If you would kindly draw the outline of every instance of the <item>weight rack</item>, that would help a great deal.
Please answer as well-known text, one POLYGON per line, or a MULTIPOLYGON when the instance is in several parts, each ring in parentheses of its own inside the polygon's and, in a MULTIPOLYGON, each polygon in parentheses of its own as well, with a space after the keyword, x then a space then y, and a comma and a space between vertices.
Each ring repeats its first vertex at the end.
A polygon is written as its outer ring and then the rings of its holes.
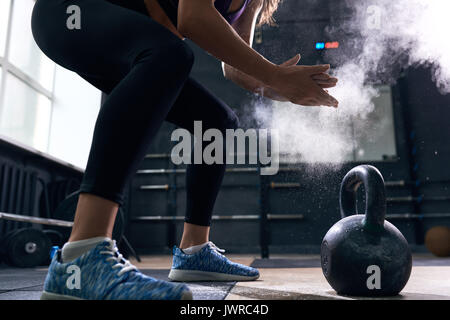
MULTIPOLYGON (((230 167, 225 170, 227 174, 236 174, 247 173, 254 174, 259 176, 259 184, 248 184, 240 183, 231 185, 223 184, 223 189, 240 187, 254 189, 259 191, 259 201, 260 207, 259 212, 251 212, 244 214, 231 215, 213 214, 212 220, 217 222, 230 221, 254 221, 259 223, 259 242, 262 258, 269 258, 269 253, 271 226, 271 221, 305 221, 306 217, 304 213, 275 214, 271 213, 270 194, 272 190, 282 189, 283 190, 299 190, 303 187, 302 183, 294 181, 288 181, 284 182, 274 181, 272 176, 261 176, 259 167, 230 167)), ((138 190, 150 192, 160 191, 172 193, 171 200, 167 203, 171 205, 170 215, 143 215, 130 218, 130 222, 137 223, 147 223, 151 224, 160 223, 170 225, 174 233, 175 226, 184 221, 184 216, 176 215, 176 193, 186 188, 182 185, 178 185, 176 177, 186 173, 186 168, 176 168, 171 165, 169 154, 147 154, 146 159, 166 159, 169 168, 165 169, 154 168, 150 169, 141 169, 137 171, 137 175, 142 176, 166 176, 171 182, 161 184, 143 183, 136 187, 138 190)), ((387 214, 387 219, 400 220, 411 220, 420 221, 421 219, 450 218, 450 213, 443 212, 437 213, 427 213, 413 212, 411 213, 397 213, 387 214)), ((427 201, 450 201, 450 197, 446 196, 425 196, 392 196, 387 198, 387 204, 422 202, 427 201)), ((412 186, 417 184, 417 181, 399 180, 385 181, 386 189, 408 189, 412 186)), ((279 173, 292 173, 299 172, 303 169, 295 167, 280 167, 279 173)), ((428 184, 437 183, 444 183, 447 181, 427 181, 428 184)), ((173 234, 172 240, 168 242, 169 247, 175 242, 173 234)))

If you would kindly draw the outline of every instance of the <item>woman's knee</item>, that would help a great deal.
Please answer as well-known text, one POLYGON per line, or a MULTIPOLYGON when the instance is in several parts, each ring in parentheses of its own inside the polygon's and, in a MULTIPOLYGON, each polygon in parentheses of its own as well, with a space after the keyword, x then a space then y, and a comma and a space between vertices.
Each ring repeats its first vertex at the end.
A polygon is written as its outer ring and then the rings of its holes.
POLYGON ((195 60, 195 56, 193 51, 190 46, 185 43, 187 42, 182 41, 177 44, 182 47, 178 49, 179 55, 181 55, 182 59, 184 65, 188 66, 189 70, 191 70, 193 66, 195 60))
POLYGON ((151 34, 150 32, 144 37, 140 38, 136 45, 137 47, 137 53, 132 62, 132 68, 136 65, 147 66, 151 74, 157 70, 164 71, 166 74, 186 78, 189 74, 192 68, 194 61, 194 54, 191 48, 185 42, 180 39, 175 37, 171 37, 160 43, 155 44, 151 39, 151 34))
POLYGON ((225 109, 225 113, 221 115, 217 115, 215 121, 210 122, 209 125, 207 123, 206 127, 211 128, 217 129, 222 132, 222 134, 226 135, 226 130, 236 130, 240 125, 239 119, 235 112, 230 109, 225 109))
POLYGON ((179 39, 175 39, 167 42, 156 48, 150 48, 143 53, 143 58, 152 62, 151 64, 157 63, 161 67, 167 72, 182 76, 187 76, 190 72, 194 63, 194 54, 191 48, 183 41, 179 39))
POLYGON ((228 113, 228 117, 225 123, 226 130, 227 129, 231 129, 235 130, 240 127, 240 122, 238 117, 235 112, 231 111, 228 113))
POLYGON ((193 51, 188 44, 181 40, 173 41, 167 45, 163 53, 171 59, 170 63, 175 67, 178 72, 184 70, 188 73, 190 72, 193 66, 195 58, 193 51))

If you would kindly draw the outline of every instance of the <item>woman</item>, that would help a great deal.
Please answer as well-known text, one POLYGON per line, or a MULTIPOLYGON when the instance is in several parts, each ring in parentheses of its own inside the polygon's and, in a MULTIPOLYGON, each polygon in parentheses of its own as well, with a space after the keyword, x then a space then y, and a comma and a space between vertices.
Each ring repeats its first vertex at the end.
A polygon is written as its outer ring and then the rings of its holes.
MULTIPOLYGON (((161 123, 166 120, 192 132, 195 119, 202 121, 203 129, 214 128, 223 131, 238 128, 238 119, 229 107, 189 76, 194 58, 193 53, 183 39, 188 38, 223 62, 225 76, 246 89, 271 98, 308 106, 337 106, 338 102, 323 89, 335 86, 337 80, 326 73, 330 66, 297 66, 299 55, 281 65, 271 63, 251 48, 254 26, 259 15, 261 24, 269 22, 280 0, 37 0, 33 11, 32 28, 35 41, 45 54, 58 64, 75 72, 108 95, 98 115, 89 157, 83 180, 73 228, 69 241, 52 259, 42 295, 43 299, 187 299, 193 297, 185 284, 161 281, 145 276, 119 254, 115 242, 110 239, 117 210, 123 202, 124 188, 128 180, 136 171, 161 123), (79 19, 74 29, 69 27, 68 18, 79 19), (74 4, 79 9, 72 12, 74 4)), ((184 230, 180 246, 174 248, 173 265, 169 277, 173 281, 225 280, 232 281, 257 279, 260 275, 256 269, 230 262, 213 243, 209 242, 209 228, 212 210, 226 166, 218 164, 208 165, 189 165, 187 172, 187 204, 184 230)))

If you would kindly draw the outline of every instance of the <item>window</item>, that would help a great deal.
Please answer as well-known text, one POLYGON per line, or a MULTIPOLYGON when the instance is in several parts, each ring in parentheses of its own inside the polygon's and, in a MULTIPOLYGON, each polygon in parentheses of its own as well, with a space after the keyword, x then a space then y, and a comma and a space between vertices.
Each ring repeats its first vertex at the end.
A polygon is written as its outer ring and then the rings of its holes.
POLYGON ((378 161, 392 159, 396 159, 397 153, 395 139, 395 133, 393 109, 391 87, 387 86, 378 86, 379 96, 373 99, 374 107, 374 111, 368 115, 367 119, 364 121, 364 125, 360 126, 360 130, 356 131, 353 138, 355 142, 354 159, 356 161, 378 161))
MULTIPOLYGON (((391 87, 387 86, 381 86, 377 88, 379 95, 372 100, 374 109, 362 118, 357 114, 351 117, 347 115, 342 117, 334 109, 302 107, 288 103, 275 103, 270 119, 271 127, 277 129, 279 135, 280 157, 281 162, 294 163, 298 162, 311 163, 339 163, 346 162, 379 161, 395 159, 397 154, 396 147, 391 87)), ((268 116, 263 114, 262 118, 266 123, 268 116)))
POLYGON ((5 52, 6 40, 7 32, 7 28, 9 21, 10 5, 11 1, 9 0, 2 0, 0 3, 0 57, 3 57, 5 52))
POLYGON ((51 100, 46 96, 29 86, 13 75, 8 73, 5 80, 5 90, 4 101, 0 126, 2 134, 20 141, 39 150, 46 151, 47 147, 50 124, 51 108, 51 100))
POLYGON ((13 8, 10 34, 10 38, 8 59, 11 64, 36 81, 47 90, 52 91, 53 76, 55 64, 44 55, 37 46, 32 36, 30 24, 32 11, 34 4, 34 0, 13 0, 14 5, 13 8))
POLYGON ((36 45, 31 33, 31 15, 35 0, 0 0, 0 66, 1 70, 0 81, 0 135, 6 136, 44 152, 48 151, 50 124, 51 120, 53 96, 53 84, 55 68, 55 64, 46 57, 36 45))

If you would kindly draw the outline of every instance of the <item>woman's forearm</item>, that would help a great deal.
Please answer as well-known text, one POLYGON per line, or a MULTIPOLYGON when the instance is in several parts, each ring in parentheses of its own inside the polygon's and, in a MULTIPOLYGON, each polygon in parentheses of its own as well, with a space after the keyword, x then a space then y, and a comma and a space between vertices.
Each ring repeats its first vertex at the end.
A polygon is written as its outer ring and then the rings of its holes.
POLYGON ((214 7, 212 0, 180 0, 179 4, 178 23, 178 29, 182 35, 190 39, 206 51, 225 63, 265 84, 270 84, 278 66, 270 62, 248 45, 225 20, 214 7))
POLYGON ((267 87, 294 104, 310 106, 319 106, 323 105, 337 107, 339 102, 331 96, 313 80, 313 76, 326 73, 329 69, 330 65, 308 66, 301 66, 295 65, 279 66, 270 62, 257 52, 251 48, 227 22, 214 7, 214 0, 179 0, 178 13, 178 24, 177 28, 182 35, 192 40, 199 46, 223 62, 261 82, 267 87))
POLYGON ((223 69, 225 78, 233 82, 242 88, 246 90, 273 100, 282 101, 286 101, 288 100, 278 94, 273 90, 264 85, 263 83, 248 75, 224 63, 223 64, 223 69))
POLYGON ((223 71, 225 78, 233 82, 246 90, 254 93, 258 92, 261 87, 264 86, 263 83, 248 75, 236 69, 225 63, 222 64, 223 71))

